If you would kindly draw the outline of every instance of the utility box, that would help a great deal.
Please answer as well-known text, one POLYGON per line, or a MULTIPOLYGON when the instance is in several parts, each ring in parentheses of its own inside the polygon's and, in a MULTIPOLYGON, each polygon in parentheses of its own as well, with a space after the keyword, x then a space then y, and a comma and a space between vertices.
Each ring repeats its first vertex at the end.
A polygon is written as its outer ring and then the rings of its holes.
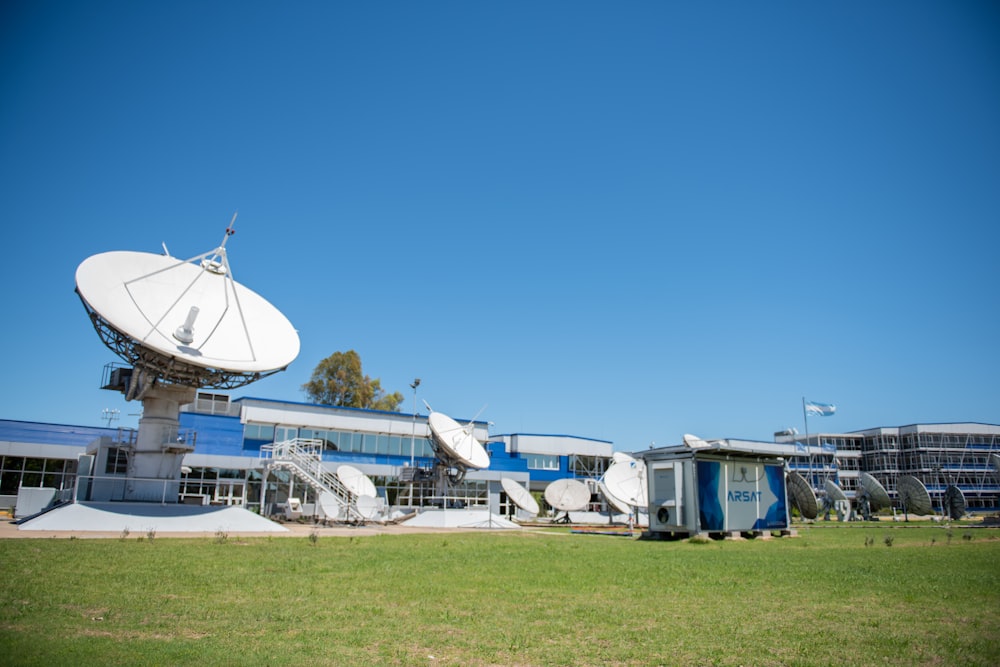
POLYGON ((761 452, 730 449, 717 445, 711 445, 704 448, 681 446, 650 450, 641 454, 646 465, 649 505, 649 537, 680 537, 694 534, 761 533, 788 529, 789 522, 784 459, 778 456, 761 452))

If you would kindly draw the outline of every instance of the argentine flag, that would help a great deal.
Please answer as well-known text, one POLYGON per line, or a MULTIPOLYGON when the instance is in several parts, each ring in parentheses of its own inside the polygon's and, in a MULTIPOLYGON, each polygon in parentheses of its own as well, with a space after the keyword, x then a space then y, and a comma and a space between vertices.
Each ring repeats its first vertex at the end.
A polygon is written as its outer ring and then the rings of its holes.
POLYGON ((836 413, 836 406, 832 404, 821 403, 812 401, 807 401, 805 404, 805 410, 807 414, 819 416, 830 416, 836 413))

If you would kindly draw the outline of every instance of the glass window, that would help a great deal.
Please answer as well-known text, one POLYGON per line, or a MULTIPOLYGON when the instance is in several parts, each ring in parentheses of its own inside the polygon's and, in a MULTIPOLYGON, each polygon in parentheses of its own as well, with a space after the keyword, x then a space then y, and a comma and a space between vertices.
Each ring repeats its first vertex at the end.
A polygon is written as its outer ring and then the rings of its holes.
POLYGON ((120 448, 108 448, 107 453, 107 457, 105 469, 105 474, 114 475, 127 473, 128 463, 127 450, 120 448))
POLYGON ((527 454, 527 465, 528 469, 545 470, 559 470, 559 456, 555 455, 527 454))
POLYGON ((245 425, 244 434, 245 439, 256 440, 260 440, 270 442, 274 440, 274 425, 255 424, 249 423, 245 425))

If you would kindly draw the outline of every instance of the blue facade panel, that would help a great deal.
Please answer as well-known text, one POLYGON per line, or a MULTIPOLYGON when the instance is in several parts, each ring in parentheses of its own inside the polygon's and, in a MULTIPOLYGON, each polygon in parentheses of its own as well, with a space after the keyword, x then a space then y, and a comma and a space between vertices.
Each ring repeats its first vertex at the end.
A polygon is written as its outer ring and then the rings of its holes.
POLYGON ((16 421, 10 420, 0 420, 0 441, 61 445, 80 447, 85 447, 95 440, 103 436, 115 437, 119 429, 115 427, 106 428, 102 427, 90 427, 16 421))
POLYGON ((195 452, 199 454, 225 456, 245 456, 249 454, 243 450, 243 427, 238 416, 210 415, 183 412, 180 416, 180 431, 194 430, 197 435, 195 452))

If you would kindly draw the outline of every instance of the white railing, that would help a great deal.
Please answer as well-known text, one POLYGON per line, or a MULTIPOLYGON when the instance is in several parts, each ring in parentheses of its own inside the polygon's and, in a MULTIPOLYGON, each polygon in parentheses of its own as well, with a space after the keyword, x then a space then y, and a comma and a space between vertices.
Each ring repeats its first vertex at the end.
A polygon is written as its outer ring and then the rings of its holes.
POLYGON ((294 474, 307 483, 319 494, 326 492, 331 494, 346 508, 348 520, 364 521, 366 517, 357 509, 356 498, 337 476, 326 470, 322 464, 323 441, 318 439, 307 439, 297 438, 262 446, 261 451, 261 459, 268 462, 265 467, 285 469, 294 474))

